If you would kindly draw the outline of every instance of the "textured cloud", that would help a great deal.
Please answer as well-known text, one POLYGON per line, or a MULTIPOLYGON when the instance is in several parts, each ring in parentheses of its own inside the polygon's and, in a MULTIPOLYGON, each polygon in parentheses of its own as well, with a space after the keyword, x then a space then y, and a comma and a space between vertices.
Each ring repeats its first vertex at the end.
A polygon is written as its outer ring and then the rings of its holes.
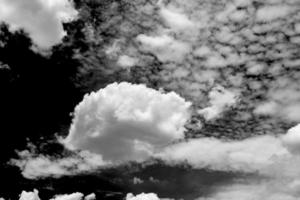
POLYGON ((126 200, 160 200, 156 194, 152 193, 147 193, 149 194, 142 193, 135 196, 133 194, 129 193, 128 195, 127 193, 126 200))
POLYGON ((61 195, 57 195, 53 198, 50 200, 82 200, 82 199, 84 195, 82 193, 76 192, 77 193, 67 194, 61 195))
POLYGON ((209 101, 211 105, 211 106, 205 108, 200 110, 198 110, 198 113, 204 116, 206 120, 211 120, 217 117, 220 117, 220 114, 229 107, 235 104, 237 100, 237 96, 235 93, 225 89, 224 87, 218 86, 212 89, 209 94, 209 101))
POLYGON ((239 141, 223 141, 219 139, 211 138, 206 138, 192 139, 188 141, 169 146, 161 153, 158 156, 167 162, 173 164, 185 162, 196 168, 206 168, 221 171, 238 171, 251 173, 265 168, 273 163, 272 157, 284 155, 289 152, 283 147, 280 139, 272 136, 260 136, 239 141))
POLYGON ((18 153, 19 157, 18 159, 12 159, 10 162, 11 164, 19 167, 22 171, 22 175, 26 178, 31 179, 35 179, 45 177, 57 177, 76 174, 80 173, 87 172, 94 170, 108 164, 102 160, 101 156, 84 151, 79 152, 77 155, 66 157, 61 158, 57 158, 45 155, 37 154, 25 150, 18 153))
POLYGON ((204 168, 212 170, 223 171, 239 172, 251 174, 250 178, 241 178, 237 180, 233 180, 232 183, 216 187, 214 192, 206 197, 199 197, 197 200, 254 200, 259 200, 263 199, 270 200, 294 200, 299 199, 300 195, 299 191, 300 187, 300 172, 299 168, 300 160, 299 153, 300 141, 299 137, 300 133, 299 128, 299 124, 289 130, 286 134, 278 137, 272 136, 259 136, 239 141, 224 141, 217 139, 207 138, 193 139, 187 142, 171 145, 162 153, 158 156, 170 164, 186 162, 195 168, 204 168))
POLYGON ((23 192, 20 194, 20 196, 19 200, 40 200, 39 196, 38 195, 38 191, 36 190, 35 190, 32 192, 21 191, 23 192))
POLYGON ((49 48, 54 45, 59 43, 65 34, 62 23, 72 20, 76 17, 77 13, 72 4, 69 0, 33 0, 29 1, 17 0, 0 0, 0 20, 9 24, 11 30, 23 29, 30 34, 29 35, 33 41, 38 47, 43 48, 49 48))
POLYGON ((175 39, 168 35, 153 36, 149 36, 142 34, 137 36, 137 41, 139 41, 142 45, 144 51, 148 51, 152 53, 157 56, 158 59, 163 62, 179 62, 183 60, 185 56, 189 53, 190 49, 190 45, 184 42, 179 41, 175 39))
POLYGON ((272 5, 264 6, 257 11, 256 18, 258 21, 262 21, 267 22, 278 19, 279 18, 283 18, 290 14, 293 10, 293 8, 292 6, 282 5, 278 4, 280 5, 272 5))
MULTIPOLYGON (((84 196, 83 194, 79 192, 77 192, 70 194, 56 195, 52 198, 49 200, 82 200, 84 198, 84 200, 95 200, 95 195, 94 193, 90 194, 84 197, 84 196)), ((33 192, 29 192, 23 191, 20 195, 20 199, 18 200, 40 200, 39 195, 38 197, 38 192, 39 191, 35 190, 33 192)))
POLYGON ((73 122, 71 126, 69 134, 63 142, 69 149, 78 149, 87 150, 102 155, 104 160, 109 161, 126 161, 131 160, 136 161, 143 160, 169 143, 176 139, 183 138, 184 126, 189 118, 189 111, 190 103, 186 101, 174 92, 168 93, 163 93, 147 87, 143 85, 136 85, 124 82, 119 84, 117 83, 111 84, 97 92, 86 95, 83 100, 75 109, 73 122))
POLYGON ((170 28, 182 30, 187 29, 193 28, 196 25, 190 20, 189 20, 187 16, 181 13, 174 11, 171 10, 166 8, 161 8, 160 13, 165 22, 170 28))
POLYGON ((173 200, 175 199, 163 198, 159 198, 157 194, 153 193, 143 193, 136 195, 136 196, 131 193, 128 193, 126 197, 126 200, 173 200))

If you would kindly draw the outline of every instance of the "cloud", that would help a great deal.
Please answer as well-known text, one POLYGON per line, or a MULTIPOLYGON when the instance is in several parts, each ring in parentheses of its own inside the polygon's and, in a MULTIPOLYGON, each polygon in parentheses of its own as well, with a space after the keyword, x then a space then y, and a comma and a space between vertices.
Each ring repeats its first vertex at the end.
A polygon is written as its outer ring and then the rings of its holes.
POLYGON ((237 94, 236 94, 233 92, 225 89, 224 87, 220 86, 216 86, 210 91, 209 96, 209 101, 211 105, 211 106, 204 108, 198 111, 199 114, 203 115, 206 120, 211 120, 218 117, 225 109, 235 104, 237 100, 237 94))
POLYGON ((179 12, 174 11, 166 8, 161 8, 160 10, 160 14, 164 20, 167 25, 172 28, 176 30, 184 30, 188 29, 196 27, 195 26, 195 24, 185 15, 179 12))
POLYGON ((119 57, 117 63, 117 64, 123 68, 128 68, 134 66, 138 61, 137 59, 126 55, 123 55, 119 57))
POLYGON ((36 190, 35 190, 32 192, 21 191, 23 192, 20 194, 20 196, 19 200, 40 200, 39 196, 38 195, 38 191, 36 190))
POLYGON ((220 171, 228 171, 252 173, 263 169, 273 163, 272 158, 275 156, 279 156, 287 154, 288 152, 282 145, 281 141, 279 138, 272 136, 259 136, 239 141, 225 141, 214 138, 206 138, 192 139, 186 142, 182 142, 177 144, 171 145, 158 154, 156 155, 170 164, 176 164, 186 162, 192 166, 192 167, 200 169, 205 168, 220 171))
POLYGON ((128 193, 126 197, 126 200, 171 200, 173 199, 165 198, 160 198, 156 195, 158 194, 152 193, 143 193, 136 195, 136 196, 131 193, 128 193))
POLYGON ((27 150, 23 150, 25 151, 18 152, 19 158, 17 159, 11 159, 10 164, 17 166, 22 170, 22 175, 26 178, 30 179, 34 179, 52 176, 57 177, 82 173, 91 171, 107 165, 108 163, 103 161, 101 156, 86 151, 82 151, 73 156, 58 158, 40 154, 36 154, 27 150))
POLYGON ((82 199, 84 195, 82 193, 76 192, 77 193, 67 194, 61 195, 57 195, 53 198, 49 200, 80 200, 82 199))
POLYGON ((19 29, 24 29, 28 33, 30 37, 37 46, 43 49, 47 49, 56 44, 60 43, 65 34, 62 23, 72 20, 76 17, 77 13, 72 4, 69 0, 32 0, 28 1, 18 0, 0 0, 0 20, 9 24, 11 31, 19 29))
POLYGON ((148 36, 144 34, 141 34, 137 36, 137 41, 141 43, 142 44, 142 48, 144 51, 148 51, 154 54, 160 61, 165 62, 181 62, 190 51, 190 45, 184 42, 179 41, 168 35, 150 36, 148 36))
POLYGON ((288 130, 287 134, 283 135, 282 138, 283 143, 290 152, 294 154, 300 154, 300 124, 298 124, 298 125, 288 130))
POLYGON ((227 171, 249 174, 249 176, 239 178, 220 186, 216 186, 214 191, 205 197, 199 197, 197 200, 255 200, 294 200, 299 199, 300 195, 300 158, 299 154, 300 150, 300 124, 288 130, 285 135, 279 136, 258 136, 238 141, 225 141, 213 138, 204 138, 194 139, 169 146, 161 153, 157 156, 172 165, 186 162, 194 168, 201 169, 208 169, 216 171, 227 171))
POLYGON ((169 93, 164 93, 147 87, 143 85, 137 85, 124 82, 122 83, 113 83, 104 88, 85 96, 82 102, 77 105, 75 109, 73 121, 68 135, 62 142, 70 149, 77 149, 86 150, 101 155, 105 161, 139 161, 144 160, 156 151, 158 151, 166 145, 174 140, 183 138, 184 134, 184 126, 189 118, 189 108, 191 104, 173 92, 169 93))
MULTIPOLYGON (((84 196, 83 194, 79 192, 77 192, 70 194, 56 195, 52 198, 49 200, 82 200, 84 198, 84 200, 95 200, 95 196, 96 197, 94 193, 90 194, 84 197, 84 196)), ((20 199, 18 200, 40 200, 39 196, 38 195, 38 190, 34 190, 33 192, 29 192, 23 191, 22 192, 20 195, 20 199)))
POLYGON ((256 14, 256 18, 258 21, 262 21, 267 22, 278 19, 279 18, 283 18, 290 14, 294 11, 293 10, 291 6, 283 5, 267 5, 269 6, 265 6, 259 9, 258 10, 256 14))
POLYGON ((95 193, 92 193, 90 194, 86 196, 85 196, 84 200, 96 200, 96 196, 95 193))

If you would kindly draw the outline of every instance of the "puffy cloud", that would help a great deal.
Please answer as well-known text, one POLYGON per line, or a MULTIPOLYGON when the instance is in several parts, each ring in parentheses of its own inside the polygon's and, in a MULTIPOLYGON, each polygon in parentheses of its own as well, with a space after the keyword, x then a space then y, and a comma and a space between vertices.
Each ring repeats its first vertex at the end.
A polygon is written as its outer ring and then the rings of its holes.
POLYGON ((38 191, 36 190, 35 190, 32 192, 21 191, 23 192, 20 194, 20 196, 19 200, 40 200, 39 196, 38 195, 38 191))
POLYGON ((77 193, 67 194, 61 195, 57 195, 53 198, 50 200, 82 200, 82 199, 84 195, 82 193, 76 192, 77 193))
POLYGON ((126 200, 160 200, 156 194, 152 193, 147 193, 149 194, 142 193, 135 196, 131 193, 129 193, 128 195, 127 193, 126 200))
POLYGON ((300 154, 300 124, 298 124, 298 125, 288 130, 287 134, 286 134, 282 136, 283 143, 291 153, 298 154, 300 154))
POLYGON ((38 47, 47 49, 56 44, 58 44, 66 33, 64 32, 62 23, 70 21, 76 17, 77 13, 72 4, 69 0, 32 0, 28 1, 18 0, 0 0, 0 21, 3 21, 9 24, 11 30, 22 29, 29 33, 29 35, 33 41, 38 47))
POLYGON ((117 62, 118 65, 124 68, 126 68, 134 66, 138 61, 138 60, 132 57, 125 55, 121 55, 123 56, 120 56, 117 62))
POLYGON ((26 178, 31 179, 35 179, 39 178, 52 176, 57 177, 68 175, 72 175, 85 172, 91 171, 108 164, 102 160, 102 156, 85 151, 80 152, 76 155, 67 157, 59 158, 54 158, 49 156, 43 155, 35 154, 26 150, 18 153, 19 155, 19 159, 12 159, 10 162, 11 164, 19 167, 22 171, 22 175, 26 178))
POLYGON ((137 41, 141 42, 143 49, 143 50, 148 51, 154 54, 160 61, 165 62, 171 61, 175 62, 179 62, 183 60, 185 56, 189 53, 191 49, 189 44, 179 41, 176 40, 170 36, 166 35, 154 36, 149 36, 142 34, 141 34, 137 36, 137 41))
POLYGON ((80 149, 85 150, 102 155, 105 161, 129 161, 127 160, 139 161, 143 160, 169 143, 184 136, 184 126, 189 118, 189 108, 191 104, 173 92, 165 93, 148 88, 144 85, 136 85, 124 82, 122 83, 114 83, 96 92, 86 95, 80 104, 76 106, 73 121, 68 136, 62 141, 69 149, 80 149))
POLYGON ((95 193, 92 193, 90 194, 86 196, 85 196, 84 200, 96 200, 96 196, 95 193))
POLYGON ((171 200, 173 199, 165 198, 160 198, 156 195, 158 194, 152 193, 143 193, 136 195, 136 196, 131 193, 128 193, 126 197, 126 200, 171 200))
POLYGON ((211 106, 205 108, 200 110, 198 110, 198 113, 204 116, 206 120, 211 120, 219 116, 226 108, 231 106, 235 104, 237 100, 237 96, 234 92, 227 90, 223 87, 219 86, 216 86, 210 91, 209 96, 209 101, 211 105, 211 106))
POLYGON ((278 19, 279 18, 283 18, 285 17, 292 12, 293 12, 293 10, 291 6, 283 5, 269 5, 264 7, 263 7, 258 10, 256 14, 256 19, 259 21, 263 21, 267 22, 278 19))
POLYGON ((160 10, 160 14, 168 26, 169 26, 174 29, 180 30, 181 29, 186 29, 195 27, 195 24, 185 15, 181 13, 173 11, 169 9, 165 8, 161 8, 160 10))
MULTIPOLYGON (((52 198, 49 200, 82 200, 84 198, 84 200, 95 200, 95 196, 96 197, 94 193, 90 194, 84 197, 84 196, 83 194, 79 192, 77 192, 70 194, 56 195, 52 198)), ((29 192, 23 191, 20 195, 20 199, 18 200, 40 200, 39 196, 38 195, 38 190, 34 190, 33 192, 29 192)))

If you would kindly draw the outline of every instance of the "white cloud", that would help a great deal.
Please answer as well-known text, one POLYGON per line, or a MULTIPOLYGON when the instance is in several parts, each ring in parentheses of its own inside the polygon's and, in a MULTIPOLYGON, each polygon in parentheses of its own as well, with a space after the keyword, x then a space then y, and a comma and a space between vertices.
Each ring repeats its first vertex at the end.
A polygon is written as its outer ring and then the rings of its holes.
POLYGON ((142 46, 145 51, 149 51, 156 55, 159 60, 163 62, 171 61, 176 62, 181 62, 184 58, 190 51, 191 49, 189 44, 187 43, 176 40, 170 36, 166 35, 156 36, 149 36, 142 34, 141 34, 137 36, 137 41, 141 42, 142 46))
POLYGON ((149 156, 174 140, 183 138, 184 126, 189 118, 189 108, 191 104, 173 92, 165 94, 142 85, 136 85, 124 82, 122 83, 114 83, 96 92, 86 95, 83 100, 75 109, 73 122, 71 126, 69 134, 63 142, 69 149, 78 149, 87 150, 102 155, 105 161, 129 161, 127 160, 140 161, 145 160, 149 156))
POLYGON ((142 193, 135 196, 131 193, 129 193, 128 195, 127 193, 126 200, 160 200, 156 194, 152 193, 147 193, 149 194, 142 193))
POLYGON ((20 196, 19 200, 40 200, 39 196, 38 195, 38 191, 36 190, 35 190, 32 192, 21 191, 23 192, 20 194, 20 196))
POLYGON ((224 87, 220 86, 216 86, 210 91, 209 96, 209 101, 211 105, 211 106, 198 110, 198 113, 204 116, 206 120, 211 120, 216 118, 227 108, 235 104, 237 100, 237 94, 236 94, 233 92, 225 89, 224 87))
POLYGON ((3 21, 9 24, 11 30, 23 29, 30 34, 29 35, 35 44, 39 47, 43 49, 47 49, 56 44, 58 44, 66 33, 64 32, 62 23, 69 21, 75 18, 77 14, 77 12, 74 8, 71 2, 67 0, 32 0, 28 1, 18 0, 0 0, 0 21, 3 21))
POLYGON ((293 11, 292 7, 285 5, 273 5, 275 6, 270 5, 268 6, 266 6, 259 9, 256 14, 256 19, 259 21, 263 21, 267 22, 281 18, 285 17, 293 11))
POLYGON ((260 136, 251 138, 240 141, 224 141, 213 138, 206 138, 192 139, 188 141, 169 146, 156 156, 171 164, 186 162, 195 168, 206 168, 214 170, 227 171, 255 172, 263 169, 273 163, 272 158, 275 156, 285 155, 289 152, 283 147, 280 139, 272 136, 260 136))
POLYGON ((77 193, 67 194, 61 195, 57 195, 51 199, 49 200, 82 200, 82 199, 84 195, 82 193, 76 192, 77 193))
POLYGON ((185 15, 179 12, 174 11, 166 8, 161 8, 160 10, 160 14, 168 26, 176 30, 184 30, 189 29, 195 27, 195 24, 185 15))
POLYGON ((138 61, 137 59, 126 55, 121 55, 123 56, 120 56, 117 62, 118 65, 124 68, 126 68, 134 66, 138 61))
POLYGON ((12 159, 10 162, 11 164, 19 167, 22 171, 23 176, 29 179, 35 179, 39 178, 52 176, 57 177, 68 175, 72 175, 85 172, 91 171, 109 164, 103 161, 101 156, 85 151, 80 152, 76 155, 68 157, 60 158, 54 158, 49 156, 43 155, 37 155, 27 150, 18 153, 20 159, 12 159))
MULTIPOLYGON (((84 200, 95 200, 96 195, 93 193, 92 193, 84 197, 84 196, 83 194, 79 192, 77 192, 70 194, 66 194, 56 195, 52 198, 49 200, 82 200, 84 198, 84 200)), ((39 196, 38 195, 38 190, 34 190, 33 192, 29 192, 23 191, 20 195, 20 199, 18 200, 40 200, 39 196)))
POLYGON ((298 125, 288 130, 287 134, 286 134, 282 136, 283 143, 291 153, 298 154, 300 154, 300 124, 298 124, 298 125))
POLYGON ((85 196, 84 200, 96 200, 96 196, 95 193, 92 193, 90 194, 86 196, 85 196))
POLYGON ((265 102, 261 104, 257 105, 254 111, 254 114, 261 115, 271 115, 276 113, 277 112, 278 104, 276 102, 272 101, 268 102, 265 102))

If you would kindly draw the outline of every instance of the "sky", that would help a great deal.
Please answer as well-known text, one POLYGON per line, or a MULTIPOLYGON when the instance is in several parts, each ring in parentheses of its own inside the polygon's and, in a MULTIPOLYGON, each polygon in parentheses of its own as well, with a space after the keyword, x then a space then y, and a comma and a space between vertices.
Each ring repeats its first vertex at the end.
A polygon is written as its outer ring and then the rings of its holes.
MULTIPOLYGON (((24 189, 15 194, 21 200, 38 200, 46 198, 56 200, 91 200, 99 198, 122 198, 128 200, 169 200, 173 199, 202 200, 295 200, 300 198, 300 112, 299 60, 300 42, 300 2, 296 0, 189 0, 130 2, 127 7, 109 2, 101 12, 103 19, 100 24, 89 21, 83 23, 81 30, 87 42, 88 50, 95 54, 85 53, 69 44, 76 41, 71 39, 64 27, 64 23, 72 23, 89 15, 69 1, 34 0, 29 2, 0 0, 0 21, 7 24, 11 33, 22 29, 32 41, 31 50, 43 57, 43 52, 62 45, 69 46, 74 55, 71 59, 88 60, 89 65, 81 68, 78 73, 85 74, 87 70, 112 75, 112 81, 99 87, 91 87, 80 99, 69 114, 71 120, 63 132, 53 132, 51 140, 41 138, 40 142, 31 142, 30 136, 26 141, 27 147, 20 149, 14 149, 15 153, 4 165, 22 177, 24 189), (51 151, 51 145, 58 145, 61 151, 51 151)), ((10 63, 4 60, 0 62, 0 72, 10 70, 10 63)), ((88 76, 82 83, 98 81, 97 76, 88 76)), ((0 41, 0 47, 8 44, 0 41)), ((10 198, 4 192, 0 196, 10 198)))

